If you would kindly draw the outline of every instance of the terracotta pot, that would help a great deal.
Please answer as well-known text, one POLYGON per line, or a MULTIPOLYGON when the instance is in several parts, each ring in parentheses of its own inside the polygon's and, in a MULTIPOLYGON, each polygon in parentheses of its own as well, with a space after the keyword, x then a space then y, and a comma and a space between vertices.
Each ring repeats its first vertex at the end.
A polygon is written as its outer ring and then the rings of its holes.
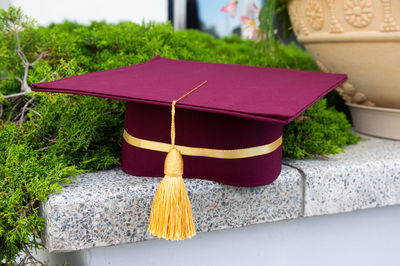
POLYGON ((345 73, 349 74, 349 82, 337 90, 347 102, 373 106, 392 108, 400 108, 400 0, 291 0, 288 4, 289 13, 293 27, 298 39, 320 66, 323 71, 345 73))

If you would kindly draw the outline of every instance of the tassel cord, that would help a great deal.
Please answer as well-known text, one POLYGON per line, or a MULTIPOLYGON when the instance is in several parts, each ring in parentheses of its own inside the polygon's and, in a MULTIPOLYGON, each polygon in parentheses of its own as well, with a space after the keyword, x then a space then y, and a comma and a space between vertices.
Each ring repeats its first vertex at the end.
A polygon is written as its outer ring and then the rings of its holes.
POLYGON ((176 135, 175 126, 175 109, 176 101, 174 101, 172 102, 171 115, 171 145, 173 150, 175 147, 175 139, 176 135))
POLYGON ((175 147, 176 130, 175 129, 175 109, 176 103, 182 99, 198 89, 206 83, 207 83, 207 80, 198 85, 194 88, 176 100, 172 101, 171 116, 171 144, 173 150, 175 147))
POLYGON ((192 210, 189 198, 182 178, 183 172, 183 160, 180 152, 175 147, 175 140, 176 136, 175 127, 175 107, 177 102, 199 88, 208 81, 205 81, 178 99, 172 102, 171 117, 171 148, 166 157, 164 167, 164 177, 157 190, 153 201, 150 215, 148 231, 152 234, 156 236, 171 240, 182 240, 186 238, 190 238, 196 234, 192 214, 192 210))

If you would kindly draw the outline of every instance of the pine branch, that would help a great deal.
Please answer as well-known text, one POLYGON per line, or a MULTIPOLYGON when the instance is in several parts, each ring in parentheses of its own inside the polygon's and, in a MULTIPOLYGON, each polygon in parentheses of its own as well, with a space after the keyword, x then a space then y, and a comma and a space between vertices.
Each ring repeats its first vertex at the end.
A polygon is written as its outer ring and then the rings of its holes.
POLYGON ((9 99, 18 97, 23 96, 31 92, 32 91, 27 92, 29 91, 25 91, 23 92, 18 93, 7 95, 0 95, 2 97, 5 99, 9 99))
POLYGON ((35 96, 33 97, 25 103, 20 114, 18 115, 17 116, 15 119, 18 119, 19 116, 19 121, 17 123, 21 126, 23 123, 25 119, 25 115, 27 111, 28 111, 33 107, 28 108, 29 105, 32 104, 32 103, 35 98, 35 96))
MULTIPOLYGON (((16 79, 20 82, 21 86, 20 89, 20 93, 24 93, 25 91, 25 94, 19 94, 19 93, 11 95, 11 97, 17 97, 22 96, 32 91, 30 86, 28 84, 28 78, 29 70, 30 68, 35 66, 37 62, 38 62, 48 55, 48 53, 46 52, 42 52, 33 62, 29 62, 23 51, 23 47, 21 45, 21 40, 19 34, 20 30, 16 27, 13 27, 13 31, 16 37, 17 43, 17 47, 16 52, 20 59, 24 68, 24 72, 22 78, 20 77, 16 77, 16 79)), ((5 95, 4 98, 6 98, 5 95)))

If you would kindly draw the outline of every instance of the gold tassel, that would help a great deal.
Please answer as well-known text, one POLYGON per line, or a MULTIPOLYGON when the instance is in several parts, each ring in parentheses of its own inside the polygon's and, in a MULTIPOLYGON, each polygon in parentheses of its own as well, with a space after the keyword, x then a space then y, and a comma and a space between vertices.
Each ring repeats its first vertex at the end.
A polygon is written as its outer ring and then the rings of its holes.
POLYGON ((208 81, 205 81, 172 103, 171 114, 171 150, 169 151, 165 160, 164 171, 165 175, 158 188, 154 199, 152 205, 149 222, 148 230, 152 235, 169 240, 181 240, 192 237, 196 234, 192 214, 192 209, 185 185, 182 177, 183 173, 183 160, 180 152, 175 147, 175 106, 178 101, 195 91, 208 81))
POLYGON ((174 148, 169 151, 165 160, 165 164, 164 171, 165 175, 158 188, 155 197, 153 201, 148 230, 152 235, 169 240, 181 240, 192 237, 196 234, 193 221, 191 204, 187 194, 187 191, 182 177, 183 173, 183 160, 179 151, 174 148))
POLYGON ((169 240, 181 240, 192 237, 196 234, 192 214, 192 209, 185 185, 182 177, 183 173, 183 160, 180 152, 175 147, 175 103, 193 91, 193 90, 172 103, 172 108, 171 113, 172 117, 171 122, 171 150, 169 151, 165 160, 164 169, 164 173, 165 175, 158 188, 152 204, 148 230, 152 235, 169 240))

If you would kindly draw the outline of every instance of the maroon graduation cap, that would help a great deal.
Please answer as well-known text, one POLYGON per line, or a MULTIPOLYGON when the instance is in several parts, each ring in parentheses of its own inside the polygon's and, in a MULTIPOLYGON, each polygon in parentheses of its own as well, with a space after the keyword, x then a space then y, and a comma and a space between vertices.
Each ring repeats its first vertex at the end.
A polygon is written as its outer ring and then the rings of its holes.
MULTIPOLYGON (((250 187, 269 184, 277 178, 281 170, 282 145, 282 130, 284 125, 290 122, 327 93, 342 84, 347 79, 346 75, 308 71, 190 61, 168 59, 158 56, 147 62, 130 66, 71 77, 55 81, 33 84, 33 91, 41 91, 78 94, 117 99, 126 101, 125 127, 122 150, 121 169, 130 174, 140 176, 162 176, 163 172, 172 176, 182 176, 180 157, 179 152, 183 155, 185 166, 185 177, 206 179, 220 182, 228 185, 250 187), (178 153, 169 153, 164 168, 163 163, 166 154, 173 146, 178 153), (176 118, 171 120, 171 106, 174 114, 176 109, 176 118), (176 145, 175 143, 175 125, 176 123, 176 145)), ((183 229, 181 219, 176 225, 164 213, 168 207, 166 198, 157 191, 164 200, 154 200, 149 228, 150 232, 168 239, 182 239, 193 235, 194 230, 183 229), (161 210, 164 221, 158 220, 155 224, 167 223, 165 227, 150 228, 154 220, 153 211, 158 203, 161 210)), ((176 216, 191 216, 191 208, 189 212, 169 215, 176 216)), ((158 190, 163 186, 164 178, 158 190)), ((185 189, 182 195, 187 197, 185 189)))

